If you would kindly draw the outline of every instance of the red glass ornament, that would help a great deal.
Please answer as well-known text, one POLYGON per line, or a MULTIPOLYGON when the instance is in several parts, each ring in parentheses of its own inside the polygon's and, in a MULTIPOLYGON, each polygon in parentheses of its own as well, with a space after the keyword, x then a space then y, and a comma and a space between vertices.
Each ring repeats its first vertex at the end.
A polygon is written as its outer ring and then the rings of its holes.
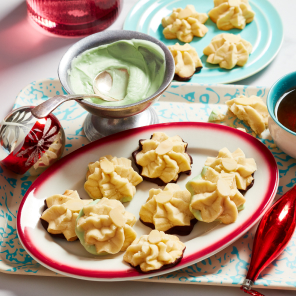
POLYGON ((251 261, 248 273, 241 289, 246 293, 253 295, 263 295, 251 289, 252 285, 259 275, 262 270, 281 254, 284 249, 292 237, 296 226, 296 186, 295 186, 281 197, 266 213, 263 217, 257 229, 254 241, 251 261))
POLYGON ((64 147, 64 133, 60 123, 56 117, 52 114, 44 118, 40 119, 35 118, 31 113, 32 106, 26 106, 14 110, 2 121, 2 125, 0 127, 0 161, 3 165, 14 173, 21 174, 35 175, 40 173, 60 157, 64 147))

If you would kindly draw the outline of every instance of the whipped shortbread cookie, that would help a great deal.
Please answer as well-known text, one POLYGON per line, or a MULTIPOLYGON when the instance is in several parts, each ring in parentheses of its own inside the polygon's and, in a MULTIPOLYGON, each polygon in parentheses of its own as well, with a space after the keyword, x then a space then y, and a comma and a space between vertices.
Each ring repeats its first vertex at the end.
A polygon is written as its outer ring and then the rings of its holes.
POLYGON ((230 111, 240 119, 246 122, 256 134, 260 135, 268 126, 268 120, 269 114, 266 105, 260 97, 254 96, 247 97, 243 95, 241 95, 233 100, 225 101, 230 111))
POLYGON ((156 230, 152 230, 149 235, 143 235, 135 240, 127 249, 124 255, 123 260, 125 261, 140 272, 146 273, 163 270, 174 266, 178 264, 181 260, 186 247, 184 243, 181 242, 177 236, 165 234, 164 232, 156 230))
POLYGON ((189 44, 179 45, 179 43, 174 44, 176 45, 168 46, 168 47, 173 56, 175 63, 175 75, 174 79, 180 81, 188 81, 193 75, 195 72, 200 71, 203 66, 201 61, 195 49, 191 46, 189 44))
POLYGON ((208 157, 205 163, 205 166, 210 167, 219 173, 229 173, 235 175, 236 185, 240 192, 244 194, 246 191, 252 187, 254 183, 254 179, 253 175, 257 169, 256 161, 252 158, 246 158, 244 152, 239 148, 232 153, 226 148, 224 148, 219 151, 217 158, 208 157))
POLYGON ((249 56, 252 51, 252 47, 251 43, 243 39, 238 35, 224 33, 218 35, 214 37, 209 45, 205 49, 204 47, 203 53, 208 56, 207 62, 213 64, 219 64, 220 68, 231 69, 237 66, 243 66, 247 63, 249 56))
POLYGON ((75 223, 79 213, 83 206, 89 204, 93 200, 81 200, 77 192, 72 190, 67 190, 63 195, 59 194, 48 197, 45 201, 45 209, 41 217, 41 222, 45 229, 53 236, 67 239, 67 241, 73 241, 77 239, 75 231, 75 223))
POLYGON ((239 29, 244 29, 247 23, 249 23, 253 21, 255 13, 249 4, 248 0, 214 0, 214 8, 209 12, 209 16, 213 22, 217 24, 218 29, 223 30, 229 30, 234 28, 239 29))
POLYGON ((122 202, 126 202, 131 201, 136 192, 136 186, 143 181, 142 177, 136 172, 134 170, 131 165, 131 160, 124 158, 119 158, 109 155, 102 157, 97 162, 88 164, 88 171, 86 177, 86 181, 83 187, 92 199, 98 199, 105 197, 110 199, 114 199, 118 200, 122 202))
POLYGON ((190 155, 186 153, 188 143, 187 145, 179 136, 170 137, 164 133, 155 131, 149 140, 140 140, 139 143, 140 148, 133 152, 132 155, 143 179, 157 184, 162 187, 168 183, 176 183, 181 173, 191 174, 191 169, 192 159, 190 155))
POLYGON ((185 9, 179 8, 174 8, 172 14, 162 19, 162 26, 164 27, 163 34, 166 39, 178 39, 183 42, 187 43, 191 42, 194 36, 199 37, 203 37, 208 32, 208 28, 203 24, 207 21, 208 17, 206 13, 197 13, 193 5, 187 5, 185 9))
POLYGON ((87 251, 95 255, 115 254, 121 251, 125 251, 128 246, 136 239, 136 233, 132 228, 136 221, 136 219, 134 215, 126 211, 123 205, 117 200, 111 200, 103 197, 101 200, 96 200, 89 204, 83 207, 77 218, 75 231, 81 243, 87 251))
POLYGON ((219 221, 224 224, 229 224, 236 221, 239 211, 244 209, 245 199, 243 195, 253 186, 254 180, 253 176, 257 168, 254 158, 246 158, 242 150, 238 149, 232 153, 226 148, 222 148, 216 158, 208 157, 204 167, 200 175, 187 183, 186 187, 191 194, 190 210, 196 218, 201 221, 208 222, 219 221))
POLYGON ((193 214, 198 220, 209 223, 215 221, 219 221, 224 224, 229 224, 236 221, 238 214, 238 210, 242 210, 245 202, 246 201, 244 197, 237 188, 234 174, 224 173, 219 173, 210 167, 204 167, 204 168, 201 174, 187 183, 186 187, 191 193, 190 209, 193 214))
POLYGON ((194 217, 189 208, 191 193, 187 190, 181 190, 180 185, 169 183, 163 190, 159 189, 150 189, 149 193, 149 197, 144 205, 140 208, 140 221, 147 226, 160 231, 163 231, 168 234, 188 235, 192 230, 197 221, 194 217))

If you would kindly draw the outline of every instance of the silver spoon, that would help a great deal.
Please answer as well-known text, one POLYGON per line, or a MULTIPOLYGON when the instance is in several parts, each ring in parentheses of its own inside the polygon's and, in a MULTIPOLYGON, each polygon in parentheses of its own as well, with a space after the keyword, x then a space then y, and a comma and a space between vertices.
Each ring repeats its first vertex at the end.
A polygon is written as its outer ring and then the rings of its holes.
MULTIPOLYGON (((109 91, 111 90, 113 83, 113 79, 111 75, 110 75, 108 71, 105 71, 101 72, 94 78, 93 83, 93 87, 94 93, 98 95, 102 98, 107 101, 110 100, 115 100, 112 96, 109 95, 109 91)), ((129 79, 129 74, 127 70, 122 68, 119 68, 115 70, 117 70, 117 74, 122 73, 118 76, 120 77, 120 75, 123 83, 121 86, 119 85, 116 86, 116 91, 121 93, 121 98, 119 99, 118 97, 117 101, 122 100, 125 96, 126 90, 126 86, 124 86, 125 79, 129 79), (125 75, 125 78, 122 76, 121 75, 125 75)))
POLYGON ((53 111, 60 105, 65 102, 71 100, 82 100, 88 98, 99 98, 103 100, 112 102, 117 100, 109 96, 107 96, 101 93, 100 89, 107 91, 111 89, 113 81, 111 76, 107 71, 103 71, 96 76, 93 81, 93 87, 95 94, 85 94, 63 95, 58 95, 51 98, 32 109, 32 113, 34 117, 39 118, 43 118, 49 115, 53 111))

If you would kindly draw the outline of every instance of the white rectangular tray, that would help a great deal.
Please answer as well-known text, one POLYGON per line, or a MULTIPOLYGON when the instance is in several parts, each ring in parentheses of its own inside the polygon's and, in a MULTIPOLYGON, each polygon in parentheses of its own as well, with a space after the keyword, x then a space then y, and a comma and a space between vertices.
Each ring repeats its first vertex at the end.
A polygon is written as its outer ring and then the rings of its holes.
MULTIPOLYGON (((252 87, 232 85, 204 85, 184 83, 173 83, 157 103, 153 105, 159 117, 160 122, 193 121, 207 121, 212 108, 219 109, 224 113, 228 110, 224 102, 241 94, 259 96, 266 100, 268 89, 261 87, 252 87)), ((16 229, 16 218, 19 204, 23 196, 35 178, 18 176, 1 166, 0 173, 0 272, 20 274, 25 274, 47 276, 62 276, 45 268, 33 260, 24 250, 18 239, 16 229)), ((172 273, 150 278, 144 281, 218 285, 225 285, 232 286, 241 284, 247 273, 256 226, 236 242, 219 253, 203 261, 172 273)), ((256 282, 257 286, 263 288, 296 289, 296 234, 293 239, 280 257, 265 269, 263 273, 256 282)), ((66 140, 65 155, 88 143, 83 131, 83 123, 87 112, 75 102, 69 102, 60 106, 54 113, 58 118, 65 130, 66 140)), ((58 80, 46 79, 32 83, 22 90, 16 100, 14 108, 26 105, 38 105, 49 97, 64 92, 58 80)), ((267 129, 260 140, 272 151, 277 161, 280 174, 280 183, 277 194, 277 199, 296 183, 296 161, 274 146, 274 144, 267 129)), ((226 119, 221 123, 234 127, 243 127, 247 129, 248 133, 252 134, 250 128, 233 116, 227 114, 226 119)))

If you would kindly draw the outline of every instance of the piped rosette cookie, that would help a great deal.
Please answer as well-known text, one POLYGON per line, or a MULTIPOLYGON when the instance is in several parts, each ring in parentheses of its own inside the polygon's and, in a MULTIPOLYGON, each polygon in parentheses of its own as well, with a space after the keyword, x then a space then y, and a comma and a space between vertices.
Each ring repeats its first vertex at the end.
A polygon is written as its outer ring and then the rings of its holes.
POLYGON ((141 208, 139 213, 141 222, 145 225, 153 229, 164 232, 168 234, 189 235, 197 221, 189 208, 191 196, 190 192, 187 190, 181 190, 178 184, 167 184, 164 190, 158 189, 150 189, 149 193, 149 197, 146 202, 141 208))
POLYGON ((250 5, 248 0, 214 0, 214 8, 209 11, 209 16, 214 23, 216 23, 219 30, 229 30, 234 28, 243 30, 247 24, 253 21, 255 14, 250 5))
POLYGON ((215 221, 219 221, 224 224, 229 224, 235 222, 238 215, 238 211, 244 209, 245 198, 238 190, 236 186, 235 175, 227 173, 219 173, 210 167, 204 167, 201 174, 186 184, 186 188, 190 191, 191 195, 190 209, 197 220, 209 223, 215 221))
POLYGON ((196 51, 193 47, 188 44, 180 45, 177 42, 175 45, 169 46, 168 47, 173 56, 175 64, 175 74, 174 79, 178 81, 186 81, 190 80, 193 75, 201 70, 203 66, 201 61, 196 51))
POLYGON ((237 65, 242 67, 246 64, 253 49, 252 44, 246 40, 245 40, 239 35, 224 33, 215 36, 211 41, 211 43, 206 47, 205 47, 203 51, 204 55, 208 56, 207 62, 213 64, 219 64, 220 68, 231 69, 237 65))
POLYGON ((142 273, 149 273, 166 269, 172 267, 176 265, 182 260, 184 252, 186 247, 184 243, 181 242, 177 236, 165 234, 164 232, 156 230, 152 230, 149 235, 143 235, 135 240, 127 249, 123 257, 123 260, 130 264, 134 268, 138 271, 142 273))
POLYGON ((246 158, 244 152, 239 148, 232 153, 226 148, 224 148, 219 151, 217 158, 208 157, 204 165, 212 168, 219 173, 229 173, 235 175, 236 185, 237 187, 242 194, 244 194, 253 186, 254 182, 254 174, 257 169, 256 161, 252 158, 246 158))
POLYGON ((230 112, 232 113, 240 119, 246 122, 256 134, 260 135, 268 126, 268 121, 269 115, 267 107, 262 98, 257 96, 252 96, 248 97, 241 95, 232 100, 229 100, 225 102, 228 107, 230 112))
POLYGON ((154 132, 150 139, 139 141, 139 149, 133 152, 132 155, 139 170, 140 175, 142 176, 144 180, 155 183, 160 186, 164 186, 169 183, 176 183, 181 173, 189 175, 191 174, 191 165, 193 162, 191 156, 186 152, 188 144, 181 139, 181 137, 177 136, 170 137, 164 133, 160 132, 154 132))
POLYGON ((93 201, 93 202, 83 208, 80 212, 76 222, 76 233, 81 243, 88 252, 95 255, 100 255, 115 254, 121 251, 125 251, 130 244, 136 239, 136 233, 132 227, 135 223, 136 219, 134 215, 126 211, 122 203, 117 200, 113 200, 106 198, 101 198, 103 199, 93 201))
POLYGON ((187 5, 185 9, 179 8, 174 8, 171 15, 162 18, 162 26, 164 27, 163 34, 166 39, 174 39, 178 38, 181 42, 188 43, 193 40, 194 36, 199 37, 204 37, 207 32, 208 32, 208 28, 203 24, 208 20, 208 15, 205 13, 198 13, 193 5, 187 5))
POLYGON ((121 158, 113 157, 109 155, 102 157, 97 162, 88 164, 88 171, 86 177, 86 181, 83 187, 92 199, 100 199, 104 197, 121 201, 122 202, 127 202, 131 201, 136 192, 136 186, 143 181, 142 177, 138 173, 134 171, 131 164, 131 160, 125 158, 121 158))
POLYGON ((64 238, 68 241, 73 241, 77 239, 75 231, 75 224, 79 213, 83 206, 88 204, 94 200, 81 200, 77 192, 78 191, 68 190, 62 195, 58 194, 48 197, 45 201, 45 207, 41 217, 41 223, 48 233, 54 237, 64 238))

